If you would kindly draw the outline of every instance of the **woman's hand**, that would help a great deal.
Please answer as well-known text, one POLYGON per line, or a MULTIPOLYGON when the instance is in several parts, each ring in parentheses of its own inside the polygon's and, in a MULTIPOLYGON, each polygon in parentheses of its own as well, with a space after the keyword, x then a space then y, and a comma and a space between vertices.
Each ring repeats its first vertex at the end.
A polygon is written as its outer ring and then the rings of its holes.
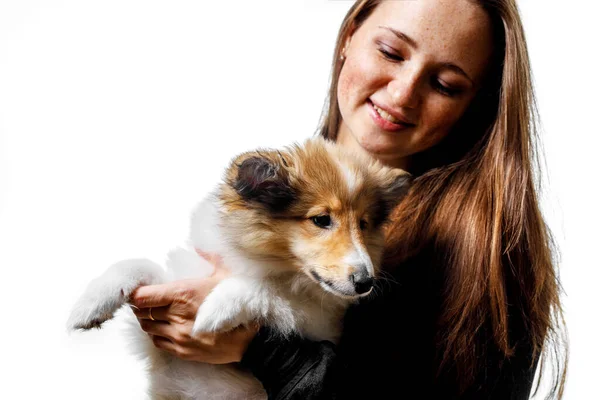
POLYGON ((130 301, 134 312, 140 323, 142 329, 149 334, 156 347, 167 351, 182 359, 214 364, 222 364, 240 361, 246 349, 258 330, 258 325, 250 327, 239 327, 229 332, 203 333, 195 337, 190 336, 199 306, 214 287, 229 274, 229 270, 223 266, 220 256, 197 252, 215 266, 215 271, 209 278, 182 280, 164 284, 139 287, 132 295, 130 301))

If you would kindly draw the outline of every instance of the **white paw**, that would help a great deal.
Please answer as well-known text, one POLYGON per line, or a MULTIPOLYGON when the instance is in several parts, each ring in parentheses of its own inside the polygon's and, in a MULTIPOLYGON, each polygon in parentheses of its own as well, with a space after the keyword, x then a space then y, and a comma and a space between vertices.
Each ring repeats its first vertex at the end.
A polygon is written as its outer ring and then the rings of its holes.
POLYGON ((231 277, 224 280, 217 285, 206 298, 198 310, 192 332, 193 336, 201 332, 206 332, 227 331, 256 319, 261 316, 266 314, 266 303, 260 300, 270 296, 261 295, 260 286, 256 282, 243 277, 231 277))
POLYGON ((98 293, 92 286, 87 292, 78 300, 73 309, 67 323, 68 330, 86 330, 94 328, 100 328, 103 323, 113 317, 115 312, 124 304, 126 300, 123 292, 107 294, 98 293))
POLYGON ((192 337, 202 332, 209 332, 228 331, 247 321, 245 314, 240 307, 235 307, 232 303, 227 306, 214 307, 219 305, 214 302, 207 302, 205 301, 199 309, 192 330, 192 337))
POLYGON ((128 301, 130 294, 139 286, 158 283, 162 282, 163 271, 159 265, 149 260, 143 259, 129 259, 117 263, 112 266, 101 276, 91 281, 84 293, 76 303, 67 322, 67 326, 69 330, 98 328, 106 321, 112 318, 117 310, 128 301))
POLYGON ((203 304, 200 308, 197 314, 192 331, 192 336, 195 336, 200 333, 205 332, 214 332, 218 331, 223 330, 222 327, 225 321, 223 321, 218 312, 214 312, 217 310, 210 310, 210 307, 206 307, 208 304, 203 304))

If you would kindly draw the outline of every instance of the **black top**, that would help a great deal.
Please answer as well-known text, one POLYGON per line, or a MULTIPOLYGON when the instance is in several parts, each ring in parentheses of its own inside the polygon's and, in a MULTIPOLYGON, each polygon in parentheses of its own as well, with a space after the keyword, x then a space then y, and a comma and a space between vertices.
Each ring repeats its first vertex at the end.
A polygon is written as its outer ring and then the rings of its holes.
POLYGON ((474 383, 461 395, 451 368, 439 375, 435 341, 435 324, 440 292, 429 268, 419 259, 399 267, 391 278, 379 281, 376 293, 350 308, 346 314, 343 334, 338 347, 327 341, 315 342, 298 337, 283 339, 273 334, 268 327, 263 327, 251 343, 242 360, 242 366, 248 368, 262 383, 271 399, 501 399, 527 399, 531 389, 537 361, 532 362, 532 347, 525 344, 529 342, 517 323, 511 324, 512 343, 519 343, 513 356, 505 359, 490 339, 485 362, 476 372, 474 383))

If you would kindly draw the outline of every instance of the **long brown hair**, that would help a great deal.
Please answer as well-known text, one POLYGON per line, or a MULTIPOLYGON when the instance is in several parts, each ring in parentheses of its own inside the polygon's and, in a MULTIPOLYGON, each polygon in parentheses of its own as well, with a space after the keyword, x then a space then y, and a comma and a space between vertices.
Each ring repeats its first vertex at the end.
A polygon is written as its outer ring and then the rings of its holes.
MULTIPOLYGON (((553 364, 552 385, 548 397, 562 397, 566 374, 567 348, 558 277, 554 268, 557 254, 551 234, 543 219, 538 202, 540 175, 539 138, 536 127, 537 114, 526 42, 518 10, 514 0, 476 0, 489 14, 494 34, 494 53, 487 79, 465 114, 442 142, 411 159, 411 172, 417 176, 411 191, 395 212, 387 237, 386 265, 397 265, 428 243, 435 247, 438 260, 444 260, 441 274, 443 302, 439 317, 440 371, 446 364, 454 364, 461 388, 467 388, 485 356, 485 339, 492 339, 503 356, 510 359, 519 339, 511 336, 514 321, 518 321, 533 349, 532 369, 541 355, 540 373, 544 372, 544 361, 551 357, 553 364)), ((329 94, 325 104, 319 134, 335 141, 341 122, 337 98, 337 83, 343 63, 340 59, 341 49, 349 35, 364 22, 381 1, 377 0, 358 0, 349 10, 341 25, 335 48, 329 94)))

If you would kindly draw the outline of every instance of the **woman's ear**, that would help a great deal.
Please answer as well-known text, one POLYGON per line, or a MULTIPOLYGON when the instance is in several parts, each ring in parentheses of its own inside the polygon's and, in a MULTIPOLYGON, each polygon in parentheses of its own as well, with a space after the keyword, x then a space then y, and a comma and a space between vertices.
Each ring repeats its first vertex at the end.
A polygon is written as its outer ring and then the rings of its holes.
POLYGON ((354 26, 352 26, 344 42, 344 44, 341 51, 341 56, 345 58, 346 58, 347 54, 346 54, 350 45, 354 32, 355 29, 354 26))

